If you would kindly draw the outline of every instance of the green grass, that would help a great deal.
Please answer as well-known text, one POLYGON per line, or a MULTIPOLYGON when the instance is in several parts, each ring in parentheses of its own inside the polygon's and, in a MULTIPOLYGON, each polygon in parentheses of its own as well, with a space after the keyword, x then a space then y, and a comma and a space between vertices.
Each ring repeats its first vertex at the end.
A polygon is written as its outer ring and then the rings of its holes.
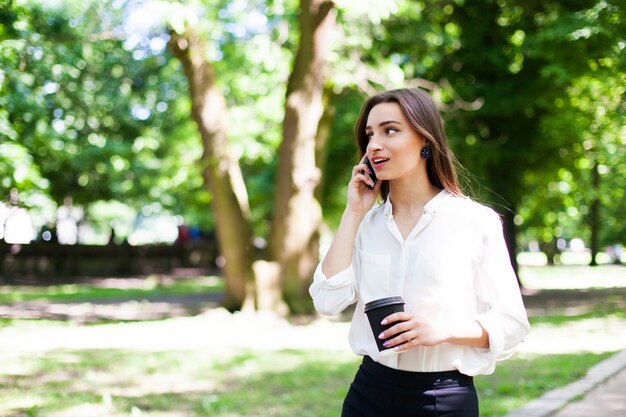
POLYGON ((532 326, 539 324, 547 324, 556 326, 587 319, 604 319, 613 318, 622 320, 626 319, 626 309, 624 309, 625 301, 622 295, 607 296, 602 303, 580 307, 569 313, 562 312, 557 314, 545 315, 528 318, 532 326))
POLYGON ((69 284, 45 286, 0 286, 0 305, 26 301, 65 302, 78 302, 94 300, 119 299, 144 299, 154 297, 170 295, 186 295, 208 293, 215 293, 223 291, 223 280, 216 277, 207 276, 203 277, 181 278, 161 282, 155 277, 149 277, 145 279, 141 288, 106 288, 87 283, 83 284, 69 284))
POLYGON ((541 316, 528 318, 532 327, 538 324, 547 324, 555 326, 563 325, 565 324, 583 320, 596 319, 606 319, 613 318, 622 320, 626 319, 626 310, 617 311, 608 306, 596 306, 583 313, 579 314, 562 314, 551 316, 541 316))
MULTIPOLYGON (((26 416, 125 416, 139 413, 143 416, 280 417, 333 417, 338 415, 342 402, 360 360, 351 354, 320 351, 299 351, 287 350, 269 353, 244 352, 227 360, 216 360, 202 352, 167 352, 149 353, 103 350, 99 351, 59 351, 32 357, 23 355, 11 358, 11 365, 2 367, 0 374, 0 415, 9 417, 26 416)), ((584 375, 587 369, 609 354, 563 354, 514 358, 499 364, 495 375, 476 377, 476 385, 479 393, 482 417, 500 416, 549 390, 566 384, 584 375)), ((10 358, 1 358, 4 363, 10 358)))
POLYGON ((501 416, 550 390, 564 386, 584 376, 589 368, 612 354, 610 353, 595 354, 591 353, 579 353, 575 354, 566 354, 518 357, 499 363, 493 375, 476 377, 475 381, 480 400, 481 417, 492 417, 501 416))
MULTIPOLYGON (((31 354, 9 349, 0 350, 0 417, 119 417, 123 416, 162 417, 287 417, 333 417, 338 415, 342 402, 359 364, 359 358, 349 353, 286 350, 274 352, 243 351, 231 356, 215 357, 202 350, 190 351, 139 352, 128 350, 68 350, 31 354)), ((480 399, 481 417, 499 417, 548 391, 565 385, 583 376, 590 367, 611 354, 570 353, 547 355, 519 355, 498 364, 494 375, 475 377, 480 399)), ((29 300, 60 301, 64 302, 100 299, 148 299, 155 296, 193 294, 222 291, 222 281, 212 276, 159 282, 152 277, 140 288, 104 288, 83 284, 42 287, 0 287, 0 304, 29 300)), ((602 293, 597 297, 580 301, 574 292, 566 299, 557 294, 536 304, 541 316, 531 318, 531 324, 557 326, 590 319, 626 318, 623 292, 602 293)), ((533 269, 537 283, 553 289, 556 281, 566 281, 573 269, 533 269)), ((0 331, 35 327, 76 326, 76 323, 0 319, 0 331)), ((622 282, 622 270, 608 268, 618 282, 622 282)), ((587 278, 590 284, 597 283, 595 276, 587 278)), ((573 338, 590 336, 573 334, 573 338)))

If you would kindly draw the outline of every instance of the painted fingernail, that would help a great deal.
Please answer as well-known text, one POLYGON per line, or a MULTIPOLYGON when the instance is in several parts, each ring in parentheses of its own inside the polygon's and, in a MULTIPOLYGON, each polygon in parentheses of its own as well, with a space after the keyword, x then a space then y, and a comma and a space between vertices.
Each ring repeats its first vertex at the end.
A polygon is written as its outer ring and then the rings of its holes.
POLYGON ((381 321, 381 325, 385 325, 387 324, 387 320, 386 318, 381 321))
POLYGON ((384 347, 388 347, 390 343, 388 342, 384 342, 383 345, 384 347))
POLYGON ((382 332, 379 336, 380 339, 385 339, 385 334, 383 333, 382 332))

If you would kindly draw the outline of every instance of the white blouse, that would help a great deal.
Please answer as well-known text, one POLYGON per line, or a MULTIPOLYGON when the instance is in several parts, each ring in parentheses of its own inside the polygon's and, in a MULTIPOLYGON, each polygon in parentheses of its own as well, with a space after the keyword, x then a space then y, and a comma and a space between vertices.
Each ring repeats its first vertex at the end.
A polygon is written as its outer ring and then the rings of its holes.
POLYGON ((320 314, 330 316, 338 314, 351 304, 357 302, 349 334, 350 347, 357 355, 368 355, 381 364, 400 370, 430 372, 456 369, 467 375, 488 374, 493 372, 497 360, 506 359, 531 330, 529 325, 514 271, 511 266, 499 216, 492 210, 465 197, 458 197, 444 190, 427 203, 418 222, 405 241, 393 218, 390 198, 370 210, 360 225, 355 242, 352 265, 331 277, 326 278, 318 264, 310 290, 315 307, 320 314), (366 302, 389 296, 402 296, 405 302, 405 311, 445 321, 471 318, 477 320, 489 335, 489 349, 445 343, 430 347, 416 347, 395 355, 381 356, 363 308, 366 302))

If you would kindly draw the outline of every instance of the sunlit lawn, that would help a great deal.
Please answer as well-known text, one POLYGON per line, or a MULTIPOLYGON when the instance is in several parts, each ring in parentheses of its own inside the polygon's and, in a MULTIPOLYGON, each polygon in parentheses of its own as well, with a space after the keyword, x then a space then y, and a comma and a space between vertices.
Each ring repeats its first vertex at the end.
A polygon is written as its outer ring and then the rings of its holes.
MULTIPOLYGON (((203 352, 169 352, 148 354, 124 351, 66 351, 34 357, 13 357, 0 376, 0 416, 112 416, 201 416, 222 417, 245 416, 290 416, 331 417, 336 416, 359 361, 351 355, 319 351, 281 351, 273 353, 242 353, 228 360, 214 360, 203 352)), ((481 402, 481 417, 500 416, 548 390, 564 385, 584 375, 589 367, 609 354, 565 354, 512 359, 499 365, 496 375, 475 378, 481 402)))
MULTIPOLYGON (((9 349, 0 350, 0 416, 104 417, 131 416, 174 417, 251 417, 256 416, 279 417, 337 417, 344 397, 360 360, 348 352, 283 350, 269 353, 249 350, 218 356, 197 348, 189 351, 142 352, 129 350, 62 350, 31 354, 9 349)), ((481 401, 481 417, 499 417, 550 390, 567 384, 583 376, 591 366, 610 355, 610 353, 568 353, 547 355, 520 354, 499 364, 494 375, 476 377, 476 383, 481 401)), ((553 326, 565 325, 569 322, 597 318, 625 319, 624 297, 608 294, 603 300, 596 300, 585 309, 564 310, 530 320, 535 324, 553 326)), ((79 285, 34 291, 5 287, 0 292, 1 300, 34 299, 64 300, 87 299, 92 294, 107 296, 109 289, 83 287, 79 285)), ((566 282, 569 271, 558 269, 533 269, 534 279, 542 275, 550 288, 550 280, 566 282)), ((191 292, 215 289, 210 279, 182 282, 192 286, 191 292)), ((153 288, 126 290, 115 294, 126 297, 138 290, 140 295, 165 289, 153 284, 153 288)), ((617 283, 623 282, 625 270, 618 270, 617 283)), ((30 322, 35 327, 52 325, 43 322, 30 322)), ((166 291, 188 291, 172 285, 166 291)), ((586 336, 573 334, 573 338, 586 336)))
POLYGON ((139 285, 135 284, 131 287, 126 286, 129 280, 112 278, 106 281, 107 285, 98 285, 91 283, 69 284, 42 286, 0 286, 0 304, 7 304, 24 301, 69 302, 77 302, 95 300, 118 299, 140 299, 160 296, 183 295, 223 292, 223 280, 214 276, 206 276, 171 279, 160 279, 156 276, 150 276, 140 281, 139 285))

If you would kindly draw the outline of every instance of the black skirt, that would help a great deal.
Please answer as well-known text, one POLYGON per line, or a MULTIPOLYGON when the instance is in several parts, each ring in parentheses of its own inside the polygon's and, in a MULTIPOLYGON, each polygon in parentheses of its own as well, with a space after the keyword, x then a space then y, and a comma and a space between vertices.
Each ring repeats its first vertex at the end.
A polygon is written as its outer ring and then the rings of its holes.
POLYGON ((472 377, 463 374, 457 371, 433 372, 412 372, 393 369, 380 364, 372 360, 369 356, 365 356, 345 399, 341 416, 348 417, 478 417, 478 400, 472 377))

